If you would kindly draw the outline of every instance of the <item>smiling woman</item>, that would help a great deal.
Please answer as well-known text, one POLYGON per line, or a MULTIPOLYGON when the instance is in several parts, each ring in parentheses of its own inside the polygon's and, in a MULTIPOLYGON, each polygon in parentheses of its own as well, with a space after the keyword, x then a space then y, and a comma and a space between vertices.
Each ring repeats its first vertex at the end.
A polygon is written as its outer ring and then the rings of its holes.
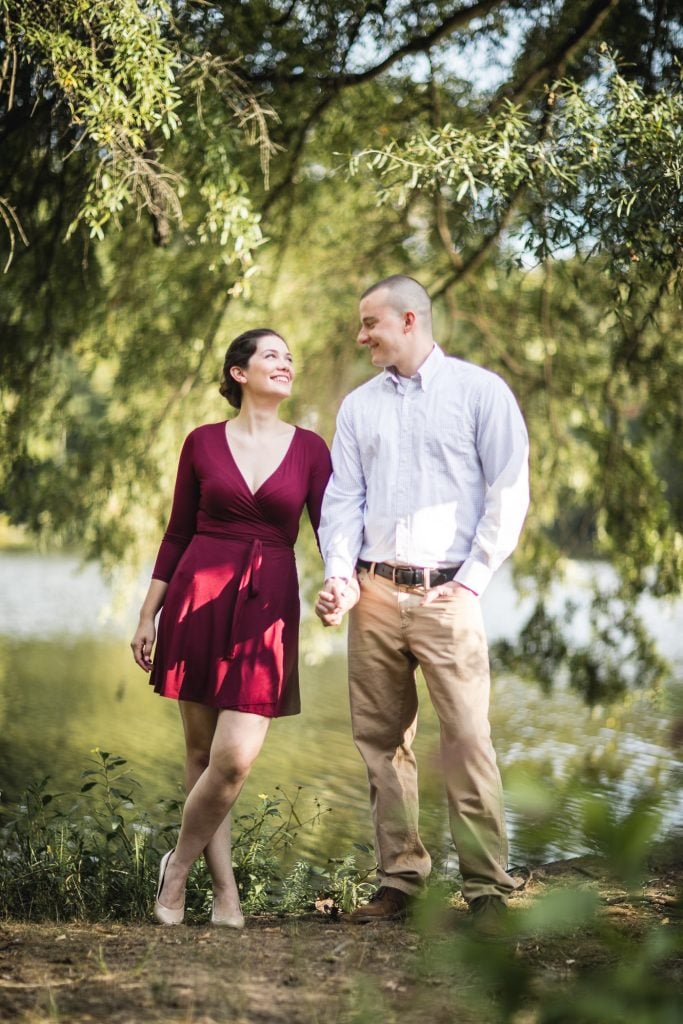
POLYGON ((279 334, 267 328, 245 331, 233 341, 226 352, 220 392, 235 409, 241 409, 243 390, 243 385, 253 378, 250 389, 252 400, 256 400, 258 389, 257 384, 259 377, 279 377, 283 382, 285 376, 289 378, 290 387, 294 377, 293 360, 287 344, 279 334))
MULTIPOLYGON (((289 397, 295 375, 292 356, 285 342, 278 334, 252 331, 243 336, 243 345, 254 346, 246 364, 242 366, 235 362, 234 353, 224 369, 224 394, 229 390, 228 400, 238 408, 242 406, 243 392, 247 390, 250 407, 257 417, 259 408, 267 418, 275 395, 279 401, 289 397), (236 384, 237 394, 233 389, 236 384)), ((255 493, 273 473, 285 457, 294 438, 295 428, 278 420, 280 429, 269 431, 268 443, 264 444, 261 432, 238 416, 226 429, 229 450, 237 468, 250 490, 255 493)))
POLYGON ((300 709, 298 669, 299 595, 293 549, 304 504, 317 532, 323 493, 330 473, 330 457, 324 441, 312 432, 282 421, 277 413, 281 402, 290 395, 294 374, 291 354, 283 337, 268 328, 240 334, 227 350, 220 391, 239 412, 233 420, 199 426, 187 436, 181 454, 171 516, 161 545, 132 646, 136 663, 147 672, 156 692, 179 702, 186 743, 186 784, 188 791, 178 843, 162 860, 154 915, 161 924, 180 924, 184 917, 184 886, 192 864, 204 852, 215 890, 212 923, 237 928, 244 924, 230 858, 230 811, 263 743, 271 718, 296 714, 300 709), (157 638, 153 620, 163 604, 157 638), (157 639, 154 662, 150 654, 157 639))

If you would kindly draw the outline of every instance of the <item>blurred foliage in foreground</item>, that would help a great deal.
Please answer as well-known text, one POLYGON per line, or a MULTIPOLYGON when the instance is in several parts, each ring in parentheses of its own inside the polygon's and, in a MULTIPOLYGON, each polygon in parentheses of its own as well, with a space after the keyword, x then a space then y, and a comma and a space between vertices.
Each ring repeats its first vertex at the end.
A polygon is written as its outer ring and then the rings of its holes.
MULTIPOLYGON (((288 415, 330 437, 339 399, 370 374, 364 354, 354 353, 357 296, 369 283, 397 270, 417 275, 435 298, 437 338, 448 351, 500 372, 519 396, 532 436, 533 504, 515 566, 539 597, 523 650, 534 649, 547 685, 562 664, 589 701, 607 698, 633 681, 662 679, 666 671, 641 636, 632 608, 639 594, 677 595, 683 576, 681 440, 683 380, 681 289, 681 167, 683 2, 645 5, 636 0, 558 0, 537 6, 514 0, 408 2, 202 2, 129 0, 94 5, 78 0, 46 4, 0 0, 0 213, 6 270, 0 291, 0 513, 49 545, 71 544, 110 567, 128 568, 151 556, 164 525, 181 438, 195 424, 227 415, 215 388, 224 347, 239 330, 266 322, 286 333, 301 373, 288 415), (606 643, 573 665, 549 633, 546 593, 571 557, 606 558, 618 572, 619 588, 596 598, 596 622, 633 637, 626 675, 606 643)), ((314 580, 319 571, 312 558, 305 574, 314 580)))
MULTIPOLYGON (((523 908, 512 907, 509 933, 500 941, 483 944, 463 931, 437 943, 429 942, 422 953, 422 970, 426 985, 452 983, 458 1004, 458 1019, 505 1024, 618 1024, 631 1020, 640 1024, 671 1024, 679 1018, 683 1004, 679 982, 681 955, 680 903, 661 919, 639 920, 637 912, 628 923, 608 915, 598 895, 599 866, 592 884, 554 885, 523 908)), ((429 938, 439 914, 433 902, 424 907, 422 933, 429 938)), ((638 904, 639 899, 621 894, 613 899, 613 905, 638 904)))

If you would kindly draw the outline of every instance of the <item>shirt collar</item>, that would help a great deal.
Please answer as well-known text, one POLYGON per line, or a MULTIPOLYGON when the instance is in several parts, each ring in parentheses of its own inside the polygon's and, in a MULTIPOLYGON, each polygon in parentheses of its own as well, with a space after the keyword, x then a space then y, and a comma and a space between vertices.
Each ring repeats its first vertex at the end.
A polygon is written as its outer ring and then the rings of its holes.
MULTIPOLYGON (((445 357, 443 351, 438 344, 434 343, 432 350, 411 379, 417 379, 423 391, 426 391, 437 373, 445 357)), ((402 382, 394 366, 384 368, 384 383, 390 383, 393 385, 398 385, 402 382)))

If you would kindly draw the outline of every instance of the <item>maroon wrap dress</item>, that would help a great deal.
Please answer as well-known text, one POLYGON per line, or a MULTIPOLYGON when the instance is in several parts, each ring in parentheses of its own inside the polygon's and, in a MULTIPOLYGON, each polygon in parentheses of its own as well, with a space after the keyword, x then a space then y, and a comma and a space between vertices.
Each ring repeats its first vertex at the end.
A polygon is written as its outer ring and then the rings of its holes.
POLYGON ((272 717, 296 714, 300 711, 298 667, 299 590, 293 547, 298 533, 300 515, 305 503, 315 532, 318 528, 323 494, 332 469, 326 442, 313 432, 297 427, 289 447, 277 468, 253 494, 231 455, 224 422, 199 426, 185 440, 180 457, 171 515, 152 575, 169 583, 160 618, 150 684, 163 696, 272 717))

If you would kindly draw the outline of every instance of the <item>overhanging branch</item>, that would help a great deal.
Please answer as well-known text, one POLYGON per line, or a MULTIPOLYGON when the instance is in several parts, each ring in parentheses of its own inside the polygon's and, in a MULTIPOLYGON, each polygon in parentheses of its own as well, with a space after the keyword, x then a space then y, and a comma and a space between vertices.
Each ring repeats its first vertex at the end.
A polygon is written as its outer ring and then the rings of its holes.
POLYGON ((529 72, 523 80, 504 89, 495 102, 494 107, 505 99, 517 105, 525 101, 532 92, 541 84, 551 79, 562 78, 567 67, 578 53, 597 33, 606 19, 616 8, 622 0, 594 0, 587 9, 582 19, 554 51, 539 65, 529 72))
POLYGON ((412 38, 377 64, 361 72, 319 76, 308 76, 304 73, 297 75, 278 75, 274 69, 251 73, 249 77, 252 81, 287 82, 299 82, 312 79, 323 86, 339 89, 363 83, 378 76, 406 57, 415 54, 424 53, 458 29, 464 27, 474 20, 485 16, 496 8, 502 6, 504 0, 481 0, 473 5, 459 9, 429 32, 412 38))
POLYGON ((525 183, 519 185, 513 194, 507 207, 492 230, 486 235, 475 251, 462 261, 461 265, 445 277, 429 290, 432 300, 437 299, 453 285, 475 271, 480 267, 510 221, 527 187, 525 183))

